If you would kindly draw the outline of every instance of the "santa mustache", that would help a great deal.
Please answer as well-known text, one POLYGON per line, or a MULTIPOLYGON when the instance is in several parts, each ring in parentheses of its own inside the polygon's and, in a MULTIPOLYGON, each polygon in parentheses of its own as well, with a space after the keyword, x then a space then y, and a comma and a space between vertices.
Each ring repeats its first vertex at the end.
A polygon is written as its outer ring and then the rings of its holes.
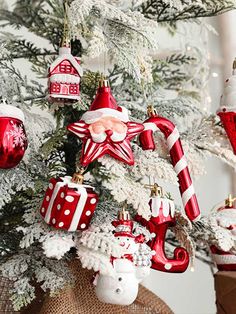
POLYGON ((123 132, 121 133, 111 130, 107 130, 100 133, 94 133, 91 129, 90 132, 92 138, 95 143, 100 143, 104 142, 107 138, 109 138, 114 142, 120 142, 124 140, 126 136, 127 132, 123 132))

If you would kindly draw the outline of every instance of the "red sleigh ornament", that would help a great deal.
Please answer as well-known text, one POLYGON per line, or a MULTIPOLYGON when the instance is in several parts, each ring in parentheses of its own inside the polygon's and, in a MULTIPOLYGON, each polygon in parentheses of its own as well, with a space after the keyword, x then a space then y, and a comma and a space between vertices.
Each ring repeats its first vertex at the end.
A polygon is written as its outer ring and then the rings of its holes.
POLYGON ((147 228, 151 233, 155 234, 155 236, 149 243, 150 248, 157 253, 152 257, 152 267, 153 269, 165 272, 178 273, 184 272, 187 268, 189 263, 189 255, 187 251, 183 248, 179 247, 174 250, 174 257, 171 259, 166 256, 165 251, 165 243, 166 233, 168 228, 175 225, 176 223, 174 214, 175 210, 175 206, 173 201, 166 198, 164 198, 162 190, 157 184, 153 184, 151 191, 151 196, 149 204, 151 211, 151 217, 149 221, 138 215, 136 215, 135 220, 137 221, 147 228))

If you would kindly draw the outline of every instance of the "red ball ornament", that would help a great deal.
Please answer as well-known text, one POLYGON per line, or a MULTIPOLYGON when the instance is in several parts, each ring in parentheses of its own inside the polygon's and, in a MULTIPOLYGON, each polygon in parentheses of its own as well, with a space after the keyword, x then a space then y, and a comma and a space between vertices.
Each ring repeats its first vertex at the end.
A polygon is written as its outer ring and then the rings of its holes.
POLYGON ((49 101, 54 102, 74 102, 79 99, 80 89, 80 80, 83 74, 82 66, 81 68, 80 63, 80 58, 72 56, 71 52, 71 48, 68 46, 64 46, 59 48, 59 55, 56 59, 51 65, 49 69, 48 76, 48 97, 49 101))
POLYGON ((134 164, 133 154, 130 141, 139 133, 144 130, 144 126, 140 123, 129 121, 128 112, 126 108, 118 106, 113 96, 106 80, 101 82, 101 86, 98 88, 96 97, 90 107, 89 111, 84 114, 78 122, 73 123, 68 126, 68 130, 77 135, 83 142, 81 161, 82 166, 86 166, 95 160, 107 154, 117 159, 130 165, 134 164))
POLYGON ((152 268, 160 271, 174 273, 179 273, 183 272, 187 269, 189 262, 189 255, 187 251, 183 248, 179 247, 174 250, 174 257, 171 259, 166 256, 165 251, 165 243, 166 233, 168 228, 175 225, 176 221, 174 216, 175 208, 173 201, 168 199, 163 196, 162 190, 156 183, 152 188, 151 198, 149 203, 151 211, 151 217, 149 221, 145 219, 138 215, 134 219, 139 222, 148 229, 151 233, 156 235, 153 238, 149 243, 150 248, 157 253, 152 257, 152 268))
POLYGON ((224 92, 221 97, 221 103, 220 108, 217 113, 220 118, 222 124, 228 137, 230 142, 233 149, 234 154, 236 154, 236 96, 235 98, 236 90, 236 59, 233 64, 233 71, 232 76, 225 81, 225 85, 224 92))
MULTIPOLYGON (((232 237, 235 238, 236 234, 236 209, 234 205, 235 198, 233 199, 230 194, 229 196, 225 201, 225 205, 222 206, 216 209, 217 213, 216 214, 216 219, 219 226, 228 230, 232 233, 232 237)), ((228 252, 224 251, 216 246, 217 245, 211 245, 210 247, 212 255, 212 258, 215 263, 220 271, 236 271, 236 255, 228 251, 228 252)))
POLYGON ((24 116, 23 112, 19 109, 13 106, 4 104, 0 104, 0 169, 7 169, 12 168, 17 166, 22 159, 28 146, 26 134, 24 126, 24 116))
POLYGON ((93 186, 84 185, 82 184, 83 178, 81 174, 74 174, 73 178, 69 176, 62 177, 57 179, 53 178, 50 181, 48 189, 46 191, 45 196, 40 211, 46 223, 58 229, 64 229, 70 231, 83 230, 87 229, 89 225, 98 202, 98 196, 95 192, 93 186))

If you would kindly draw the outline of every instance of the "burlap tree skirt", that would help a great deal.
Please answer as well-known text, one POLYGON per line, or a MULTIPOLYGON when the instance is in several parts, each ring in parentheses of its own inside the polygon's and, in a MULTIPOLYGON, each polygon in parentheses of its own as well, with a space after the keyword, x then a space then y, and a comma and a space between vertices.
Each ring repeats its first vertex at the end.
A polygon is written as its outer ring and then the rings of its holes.
POLYGON ((0 314, 16 314, 21 312, 18 312, 14 311, 12 304, 9 299, 10 298, 9 291, 12 287, 12 285, 10 281, 5 278, 1 277, 0 278, 0 314))
POLYGON ((122 314, 130 314, 134 313, 147 314, 173 314, 170 308, 158 297, 150 291, 141 285, 140 285, 138 297, 132 305, 123 307, 121 306, 112 305, 101 303, 97 298, 95 294, 93 285, 91 282, 94 272, 82 268, 80 262, 77 260, 70 264, 71 269, 76 278, 75 286, 66 288, 54 297, 45 296, 40 288, 36 286, 36 292, 37 298, 26 308, 19 312, 14 311, 10 299, 9 290, 12 286, 11 282, 4 278, 0 277, 0 314, 61 314, 122 314))
POLYGON ((40 314, 104 314, 108 313, 117 314, 130 314, 134 313, 147 314, 173 314, 171 310, 161 299, 144 287, 140 285, 138 297, 132 305, 123 307, 124 306, 120 306, 105 304, 100 302, 95 295, 94 288, 91 282, 93 276, 93 272, 82 268, 80 262, 76 261, 70 266, 77 279, 74 287, 68 288, 56 296, 46 299, 40 312, 40 314))

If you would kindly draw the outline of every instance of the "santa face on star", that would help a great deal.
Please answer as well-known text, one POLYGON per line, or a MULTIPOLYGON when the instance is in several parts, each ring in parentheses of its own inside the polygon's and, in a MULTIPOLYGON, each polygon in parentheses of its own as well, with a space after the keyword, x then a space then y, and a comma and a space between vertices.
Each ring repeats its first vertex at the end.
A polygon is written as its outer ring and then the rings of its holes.
POLYGON ((88 126, 89 131, 92 138, 95 143, 101 143, 105 141, 105 140, 109 140, 112 142, 120 142, 124 140, 126 138, 127 134, 127 126, 125 123, 114 117, 109 116, 105 116, 98 120, 88 126))

